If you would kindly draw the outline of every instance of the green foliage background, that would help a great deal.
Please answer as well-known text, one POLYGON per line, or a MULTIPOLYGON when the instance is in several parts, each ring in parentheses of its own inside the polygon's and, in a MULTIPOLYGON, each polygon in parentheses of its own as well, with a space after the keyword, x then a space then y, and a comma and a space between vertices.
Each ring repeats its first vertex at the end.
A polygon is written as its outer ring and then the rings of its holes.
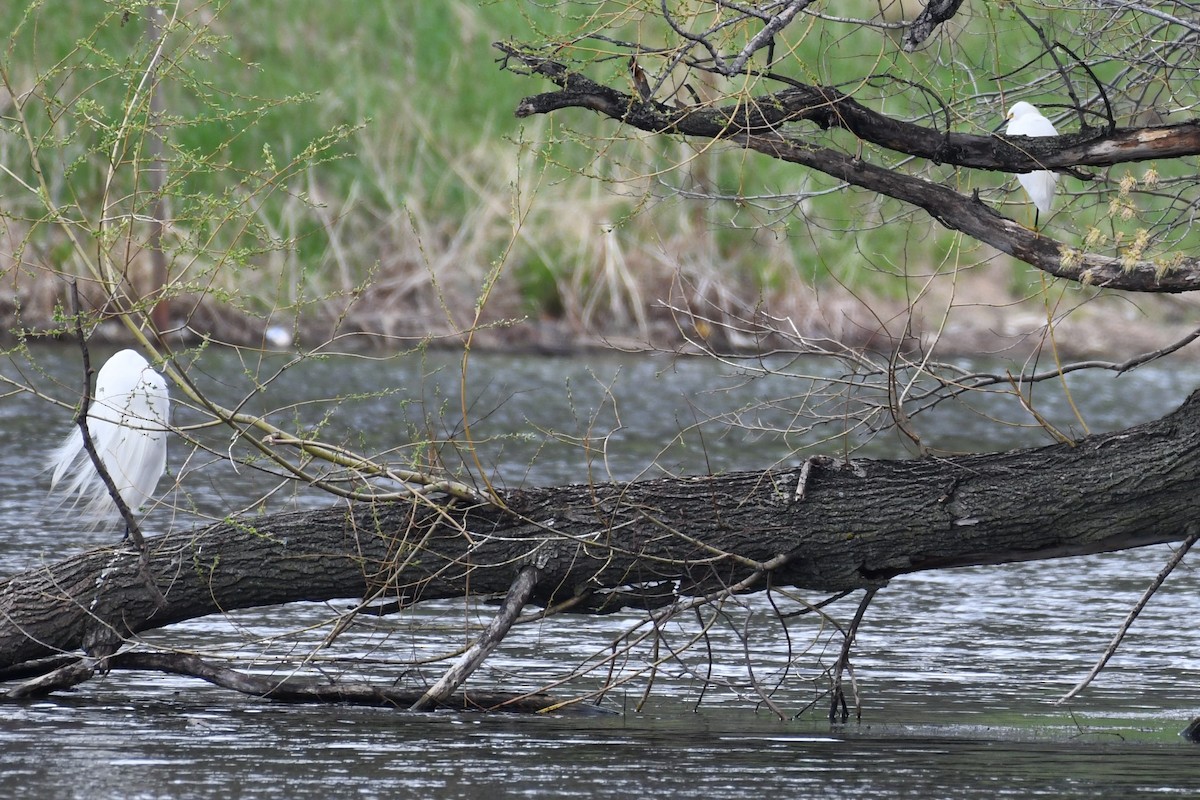
MULTIPOLYGON (((171 291, 212 293, 252 314, 346 313, 346 303, 443 319, 450 328, 469 326, 484 295, 492 316, 566 316, 583 327, 644 322, 644 309, 673 294, 735 310, 832 282, 886 296, 904 297, 909 279, 978 262, 992 255, 931 225, 922 214, 780 163, 720 146, 639 137, 581 111, 521 122, 511 114, 519 99, 548 86, 499 69, 493 40, 574 42, 598 56, 582 67, 619 85, 629 68, 595 39, 574 41, 579 31, 598 30, 652 44, 667 38, 645 3, 407 2, 213 2, 166 5, 183 23, 168 37, 163 78, 173 223, 171 291)), ((142 2, 20 1, 0 8, 8 102, 0 138, 0 189, 18 273, 48 266, 56 272, 83 274, 90 247, 71 249, 37 197, 12 179, 30 180, 30 136, 53 203, 76 210, 79 227, 108 247, 94 207, 115 172, 115 207, 144 215, 150 200, 137 189, 149 115, 142 105, 126 116, 147 59, 142 2), (18 122, 12 104, 21 103, 27 131, 18 122)), ((983 133, 1000 123, 1006 85, 1023 99, 1053 102, 1042 45, 1006 4, 986 4, 922 53, 902 54, 894 38, 874 29, 814 22, 794 27, 783 66, 796 80, 838 86, 887 112, 945 125, 945 113, 919 85, 955 99, 950 126, 983 133), (972 84, 980 75, 1005 77, 987 86, 972 84)), ((962 173, 924 164, 919 169, 966 192, 981 188, 988 202, 1025 202, 1007 175, 962 173)), ((1097 202, 1074 209, 1079 236, 1114 217, 1110 206, 1097 202)), ((813 141, 854 148, 844 133, 813 133, 813 141)), ((836 11, 870 16, 878 6, 862 1, 836 11)), ((1070 21, 1044 16, 1057 33, 1068 35, 1070 21)), ((663 61, 650 55, 641 61, 652 73, 663 61)))

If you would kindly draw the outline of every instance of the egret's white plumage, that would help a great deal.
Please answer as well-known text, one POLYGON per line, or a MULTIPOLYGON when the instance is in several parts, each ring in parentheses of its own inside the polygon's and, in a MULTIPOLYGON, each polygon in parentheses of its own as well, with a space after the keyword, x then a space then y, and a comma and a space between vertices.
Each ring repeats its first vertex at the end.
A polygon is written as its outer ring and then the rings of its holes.
MULTIPOLYGON (((135 512, 149 500, 165 468, 169 398, 164 378, 137 352, 126 349, 115 354, 103 365, 97 377, 95 394, 88 411, 88 431, 100 458, 126 505, 135 512)), ((75 424, 66 440, 51 454, 49 467, 53 469, 50 491, 58 493, 62 502, 78 507, 82 504, 81 515, 93 527, 121 518, 117 508, 83 446, 82 432, 75 424)))
MULTIPOLYGON (((1008 124, 1005 133, 1010 136, 1054 136, 1058 133, 1051 121, 1044 116, 1031 104, 1021 100, 1013 105, 1007 114, 1008 124)), ((1057 181, 1057 174, 1046 169, 1016 175, 1019 181, 1041 214, 1050 214, 1057 181)))

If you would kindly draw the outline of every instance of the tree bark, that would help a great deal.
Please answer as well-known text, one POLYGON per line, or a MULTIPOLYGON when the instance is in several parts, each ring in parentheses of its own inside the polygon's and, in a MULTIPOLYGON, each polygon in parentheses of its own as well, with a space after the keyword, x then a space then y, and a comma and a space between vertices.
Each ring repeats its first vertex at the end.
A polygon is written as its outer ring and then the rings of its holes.
POLYGON ((991 454, 900 461, 811 459, 790 469, 505 491, 499 505, 465 505, 461 501, 348 505, 241 520, 147 539, 148 570, 167 603, 160 608, 148 587, 135 549, 100 548, 0 581, 0 669, 211 613, 271 604, 377 596, 411 602, 472 594, 503 594, 525 565, 539 570, 533 597, 542 604, 582 598, 575 610, 601 612, 643 592, 648 599, 712 593, 737 584, 745 592, 773 584, 825 591, 879 586, 898 575, 921 570, 1080 555, 1185 539, 1186 522, 1200 518, 1196 477, 1200 466, 1200 391, 1164 419, 1073 443, 991 454), (797 491, 802 471, 808 471, 802 498, 797 491))

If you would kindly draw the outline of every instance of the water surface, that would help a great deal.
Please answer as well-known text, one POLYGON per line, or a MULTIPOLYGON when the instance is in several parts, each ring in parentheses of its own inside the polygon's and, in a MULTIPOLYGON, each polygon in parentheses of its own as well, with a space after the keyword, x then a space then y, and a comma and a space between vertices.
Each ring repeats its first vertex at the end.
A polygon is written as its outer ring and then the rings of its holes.
MULTIPOLYGON (((704 646, 683 650, 699 631, 691 617, 671 622, 619 661, 615 688, 597 698, 609 716, 533 717, 395 713, 382 709, 286 706, 245 697, 186 678, 117 672, 43 701, 0 707, 0 774, 12 797, 671 797, 742 798, 749 794, 812 797, 1127 797, 1150 793, 1194 796, 1200 789, 1195 750, 1176 735, 1200 706, 1194 688, 1200 642, 1189 613, 1200 584, 1187 563, 1166 583, 1097 684, 1068 706, 1054 702, 1089 670, 1132 605, 1169 556, 1168 547, 1083 558, 905 576, 879 594, 860 632, 853 663, 863 721, 830 726, 824 692, 840 639, 812 615, 778 621, 772 606, 791 612, 820 596, 754 595, 720 609, 704 646)), ((811 451, 902 458, 905 445, 893 436, 801 427, 800 408, 833 414, 798 376, 761 378, 713 361, 624 356, 562 359, 474 355, 465 394, 457 356, 430 355, 381 360, 339 358, 287 367, 279 355, 257 363, 212 350, 196 364, 195 379, 220 399, 367 451, 390 450, 398 463, 435 450, 453 470, 481 467, 501 485, 570 483, 796 463, 811 451), (342 398, 333 411, 315 401, 342 398)), ((264 674, 339 675, 415 684, 436 679, 440 669, 417 663, 461 645, 492 613, 486 605, 443 602, 354 627, 327 650, 315 649, 347 602, 239 611, 148 633, 147 642, 240 659, 238 666, 264 674)), ((68 532, 41 507, 47 477, 35 468, 69 425, 69 414, 25 394, 0 398, 0 574, 8 575, 106 541, 111 532, 68 532)), ((555 691, 563 695, 596 693, 612 677, 602 663, 612 644, 645 628, 631 611, 598 618, 560 617, 519 627, 472 682, 484 688, 533 689, 575 670, 579 675, 555 691)), ((245 440, 220 429, 196 429, 193 448, 173 439, 163 504, 145 518, 148 533, 251 507, 264 490, 282 486, 264 505, 271 510, 329 502, 246 464, 234 470, 220 456, 250 452, 245 440)), ((1182 401, 1200 374, 1178 368, 1077 376, 1070 385, 1090 430, 1112 429, 1159 416, 1182 401)), ((948 450, 997 450, 1049 441, 1007 406, 976 401, 917 418, 925 440, 948 450)), ((48 371, 38 388, 69 403, 78 380, 71 351, 40 352, 48 371)), ((1048 387, 1038 393, 1039 408, 1058 426, 1079 432, 1066 397, 1048 387)), ((843 625, 853 615, 857 594, 827 609, 843 625)), ((185 427, 203 416, 180 402, 173 421, 185 427)), ((821 365, 806 365, 809 377, 834 373, 821 365)))

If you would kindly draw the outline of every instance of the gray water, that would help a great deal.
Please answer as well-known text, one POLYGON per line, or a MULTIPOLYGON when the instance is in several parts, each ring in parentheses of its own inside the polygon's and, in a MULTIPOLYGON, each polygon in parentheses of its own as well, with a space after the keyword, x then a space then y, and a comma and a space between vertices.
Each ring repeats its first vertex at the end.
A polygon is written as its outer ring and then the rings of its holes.
MULTIPOLYGON (((1132 605, 1169 556, 1166 547, 1084 558, 921 574, 896 580, 875 599, 860 633, 853 662, 863 721, 830 725, 823 674, 841 641, 809 616, 777 620, 771 604, 790 612, 820 596, 755 595, 726 605, 710 631, 711 660, 702 646, 664 659, 696 636, 694 619, 675 620, 618 664, 616 687, 598 699, 607 716, 534 717, 396 713, 381 709, 285 706, 238 695, 187 678, 116 672, 42 701, 0 707, 0 774, 5 796, 22 797, 730 797, 1129 797, 1145 794, 1194 796, 1200 789, 1195 749, 1176 734, 1200 708, 1194 688, 1200 641, 1190 613, 1199 581, 1186 561, 1157 595, 1099 681, 1068 706, 1053 702, 1086 674, 1132 605), (653 676, 645 669, 656 653, 663 662, 653 676)), ((476 452, 445 444, 436 449, 452 469, 478 463, 502 485, 563 483, 794 463, 813 451, 899 458, 906 450, 894 435, 844 434, 835 422, 816 431, 799 430, 796 408, 819 405, 797 375, 752 380, 734 364, 619 355, 563 359, 475 355, 464 403, 457 357, 412 355, 390 360, 339 358, 296 365, 269 382, 282 357, 254 363, 217 351, 204 353, 193 374, 208 392, 289 425, 318 426, 328 440, 408 458, 413 440, 462 440, 464 404, 476 452), (309 400, 344 398, 331 416, 309 400), (758 431, 731 429, 729 414, 758 431), (266 390, 252 397, 253 375, 266 390)), ((190 622, 147 634, 149 643, 241 659, 239 666, 264 674, 356 677, 404 683, 436 680, 440 668, 415 663, 459 646, 490 615, 489 607, 445 602, 357 626, 301 667, 347 602, 244 611, 190 622)), ((8 575, 109 540, 112 532, 66 533, 42 505, 47 478, 34 467, 69 426, 69 412, 27 395, 0 396, 0 575, 8 575)), ((595 692, 612 677, 601 664, 609 644, 638 629, 639 615, 629 612, 596 618, 559 617, 516 628, 472 683, 479 688, 532 689, 574 671, 578 674, 553 692, 565 697, 595 692)), ((220 456, 249 452, 225 430, 194 430, 197 449, 173 439, 163 504, 147 514, 146 532, 189 525, 245 507, 280 484, 265 506, 273 510, 329 502, 244 464, 235 471, 220 456)), ((1071 395, 1091 430, 1112 429, 1162 415, 1200 383, 1200 370, 1172 368, 1074 377, 1071 395)), ((967 407, 948 404, 917 421, 925 441, 949 450, 994 450, 1048 441, 999 400, 967 407)), ((70 351, 38 352, 47 374, 27 375, 44 393, 71 403, 77 365, 70 351)), ((1038 389, 1039 410, 1061 428, 1080 432, 1061 389, 1038 389)), ((852 616, 858 597, 852 595, 828 609, 843 625, 852 616)), ((181 402, 173 422, 186 427, 204 418, 181 402)), ((833 374, 827 366, 787 365, 810 376, 833 374)))

